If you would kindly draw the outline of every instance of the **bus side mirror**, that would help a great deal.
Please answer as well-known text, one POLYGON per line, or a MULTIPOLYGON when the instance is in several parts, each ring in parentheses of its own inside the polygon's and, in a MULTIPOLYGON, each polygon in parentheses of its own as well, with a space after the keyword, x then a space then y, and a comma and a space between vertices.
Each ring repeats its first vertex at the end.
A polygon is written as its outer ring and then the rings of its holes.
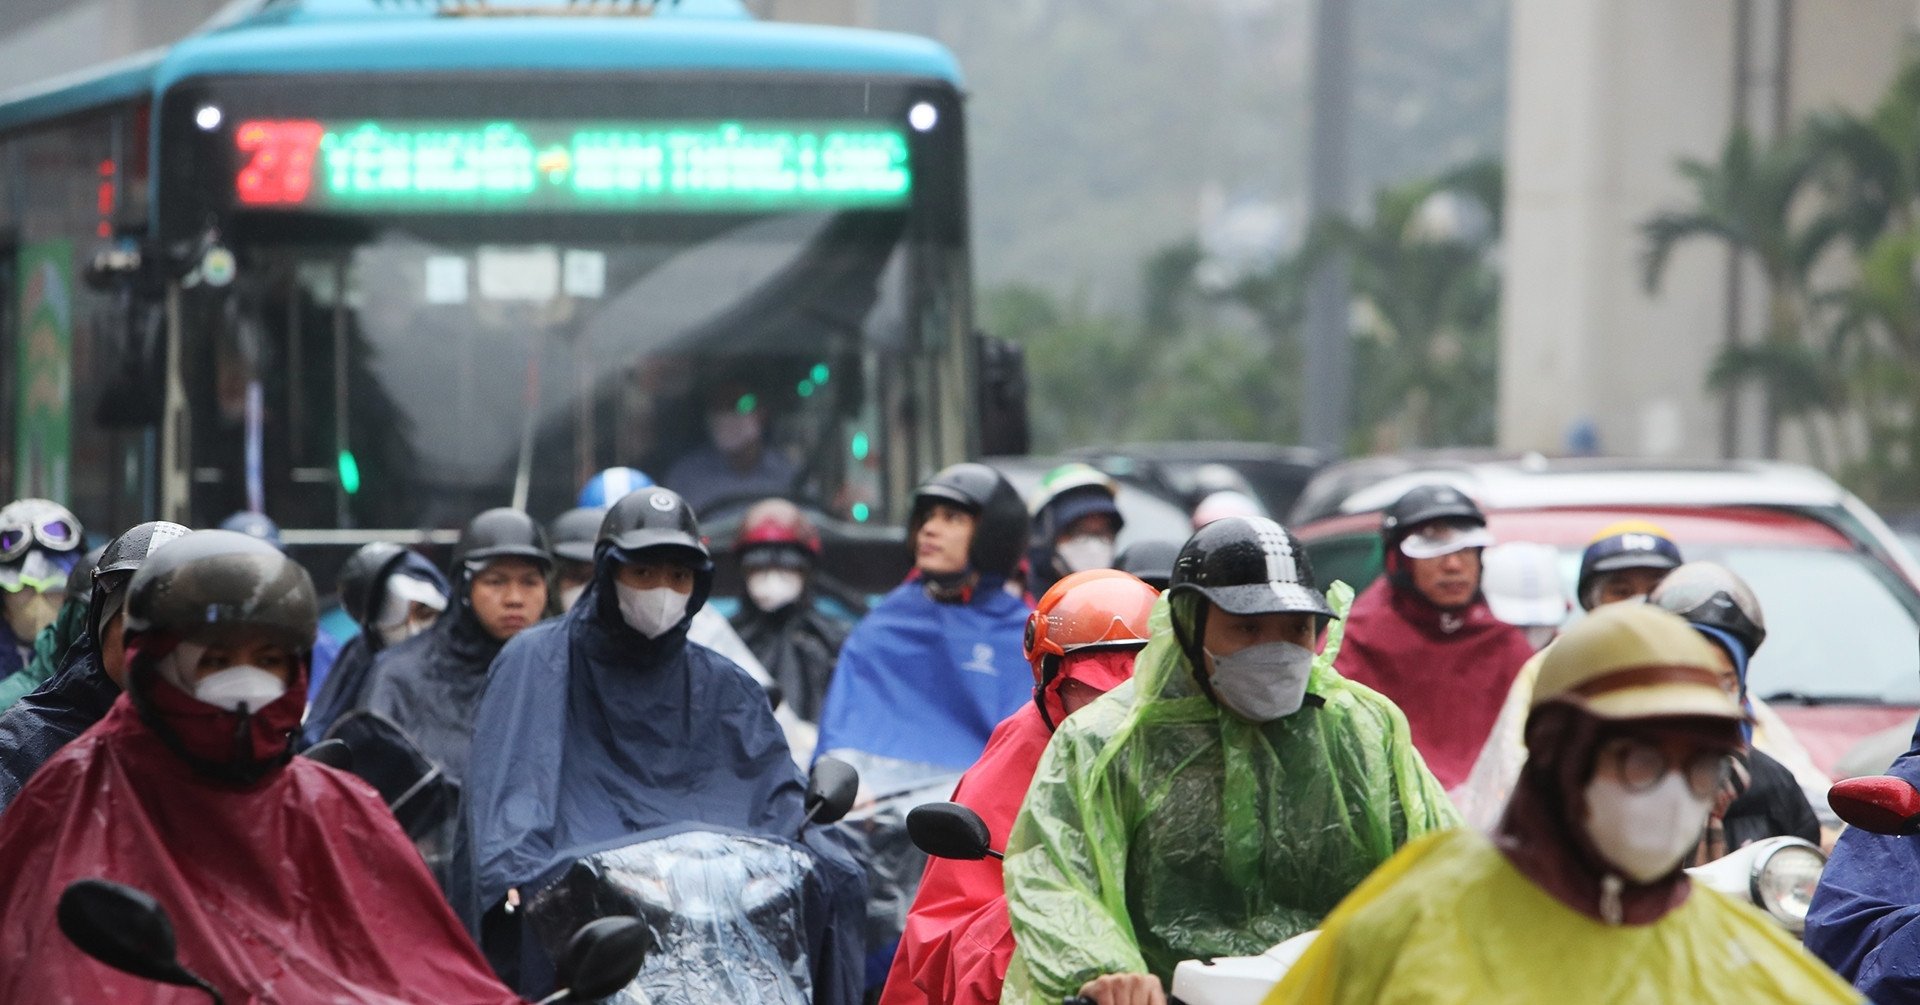
POLYGON ((975 332, 976 347, 980 441, 980 451, 983 456, 1025 455, 1030 447, 1028 404, 1028 382, 1023 347, 1009 340, 975 332))

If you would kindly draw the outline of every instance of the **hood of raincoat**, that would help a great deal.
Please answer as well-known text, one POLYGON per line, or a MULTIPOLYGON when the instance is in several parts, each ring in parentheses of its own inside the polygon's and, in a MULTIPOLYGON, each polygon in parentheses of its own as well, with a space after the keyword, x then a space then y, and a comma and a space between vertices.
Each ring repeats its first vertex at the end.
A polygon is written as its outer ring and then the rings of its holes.
POLYGON ((141 888, 168 910, 183 962, 225 992, 229 1001, 400 1003, 505 1003, 518 1001, 493 975, 446 905, 414 850, 375 793, 355 778, 300 758, 247 792, 208 783, 173 755, 124 697, 100 724, 49 761, 8 810, 0 834, 0 867, 7 876, 35 876, 36 882, 7 884, 0 902, 0 999, 15 1002, 89 1001, 203 1002, 199 991, 167 988, 111 970, 83 956, 50 923, 65 885, 82 877, 100 877, 141 888))
POLYGON ((29 694, 0 716, 0 811, 4 811, 34 774, 62 748, 103 719, 122 691, 102 670, 91 637, 84 634, 75 642, 62 669, 39 689, 29 694))
POLYGON ((1032 697, 1032 674, 1022 649, 1030 605, 995 586, 976 588, 966 603, 943 603, 930 598, 920 582, 910 581, 888 593, 854 629, 843 647, 824 702, 817 751, 846 750, 960 771, 976 761, 995 727, 1032 697))
POLYGON ((761 611, 748 601, 742 603, 731 624, 780 689, 787 703, 802 719, 817 723, 839 654, 851 631, 851 624, 822 610, 810 590, 790 604, 774 612, 761 611))
MULTIPOLYGON (((455 895, 471 927, 512 888, 530 886, 592 852, 628 844, 642 836, 699 825, 791 840, 802 831, 804 783, 760 684, 734 663, 686 638, 687 621, 705 598, 707 576, 700 577, 687 620, 652 640, 625 624, 613 595, 617 555, 603 548, 587 593, 563 616, 526 629, 508 643, 497 660, 474 724, 474 735, 487 737, 486 756, 473 759, 464 785, 472 871, 455 895)), ((816 1001, 840 1003, 859 1000, 865 876, 833 830, 812 827, 804 842, 827 873, 827 899, 808 910, 816 1001)), ((550 968, 546 961, 521 959, 523 985, 550 968)))
MULTIPOLYGON (((1152 640, 1136 660, 1134 678, 1077 713, 1058 729, 1043 755, 1012 835, 1006 864, 1006 895, 1018 944, 1008 977, 1007 1001, 1028 1003, 1057 1002, 1096 975, 1146 971, 1168 981, 1177 962, 1200 957, 1251 955, 1313 927, 1362 879, 1412 837, 1457 824, 1458 816, 1414 749, 1403 714, 1378 694, 1335 672, 1343 622, 1335 621, 1310 673, 1307 702, 1298 712, 1266 724, 1250 723, 1217 706, 1201 693, 1173 631, 1165 597, 1151 615, 1152 640)), ((1351 603, 1352 590, 1337 582, 1327 593, 1337 613, 1351 603)))
MULTIPOLYGON (((473 720, 487 681, 488 670, 505 644, 486 633, 468 600, 473 576, 463 567, 458 570, 448 605, 428 630, 376 653, 365 675, 361 700, 345 708, 365 708, 381 714, 401 728, 424 754, 455 782, 464 778, 474 735, 473 720)), ((376 596, 384 600, 384 585, 376 596)))
POLYGON ((1482 597, 1460 611, 1444 612, 1382 576, 1357 598, 1349 615, 1340 669, 1348 679, 1364 684, 1391 699, 1407 715, 1416 747, 1443 786, 1450 790, 1465 781, 1490 732, 1516 675, 1534 651, 1520 630, 1498 620, 1482 597))
POLYGON ((0 711, 4 711, 51 679, 66 662, 67 655, 74 644, 86 631, 88 604, 84 594, 71 592, 58 611, 55 622, 35 639, 32 657, 21 671, 0 681, 0 711))
MULTIPOLYGON (((1841 834, 1820 879, 1807 918, 1803 941, 1808 949, 1875 1002, 1920 1001, 1920 837, 1881 835, 1850 827, 1841 834)), ((1886 772, 1920 786, 1920 738, 1918 734, 1908 752, 1895 760, 1886 772)))
MULTIPOLYGON (((1492 840, 1519 871, 1564 905, 1596 921, 1607 922, 1603 881, 1612 871, 1578 822, 1587 816, 1583 792, 1593 774, 1596 751, 1604 735, 1602 722, 1572 706, 1552 705, 1536 710, 1529 722, 1529 738, 1552 737, 1552 742, 1529 744, 1529 754, 1492 840)), ((1685 871, 1677 871, 1665 879, 1649 885, 1623 883, 1619 888, 1620 923, 1644 926, 1684 904, 1691 888, 1685 871)))
MULTIPOLYGON (((1762 1001, 1815 1005, 1860 1001, 1857 995, 1765 914, 1706 888, 1650 924, 1602 927, 1543 892, 1477 833, 1463 829, 1423 838, 1374 872, 1325 922, 1319 935, 1266 998, 1265 1005, 1371 1005, 1382 1002, 1516 1003, 1549 1001, 1571 1005, 1682 1001, 1704 1005, 1748 1005, 1762 1001)), ((1881 1002, 1908 1000, 1888 995, 1881 1002)))
POLYGON ((364 705, 367 686, 376 655, 373 636, 363 631, 348 641, 341 649, 330 672, 319 687, 311 702, 302 728, 301 747, 310 747, 322 741, 335 722, 346 713, 364 705))

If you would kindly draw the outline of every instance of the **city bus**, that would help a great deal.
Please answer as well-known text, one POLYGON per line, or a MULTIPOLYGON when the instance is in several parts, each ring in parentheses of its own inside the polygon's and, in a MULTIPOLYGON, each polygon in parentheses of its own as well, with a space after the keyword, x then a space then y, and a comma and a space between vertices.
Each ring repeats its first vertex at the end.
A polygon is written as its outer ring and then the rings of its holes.
MULTIPOLYGON (((592 471, 633 465, 666 482, 689 456, 733 450, 751 433, 794 497, 854 531, 901 522, 914 483, 947 462, 1024 446, 1017 359, 972 329, 963 103, 958 65, 929 39, 857 29, 759 22, 735 0, 575 3, 564 0, 260 0, 240 5, 178 44, 0 100, 0 353, 0 499, 41 494, 65 501, 93 527, 118 528, 158 516, 206 527, 239 510, 265 511, 293 544, 349 546, 373 538, 445 537, 481 508, 516 505, 543 519, 564 510, 592 471)), ((745 500, 706 499, 703 516, 745 500)))

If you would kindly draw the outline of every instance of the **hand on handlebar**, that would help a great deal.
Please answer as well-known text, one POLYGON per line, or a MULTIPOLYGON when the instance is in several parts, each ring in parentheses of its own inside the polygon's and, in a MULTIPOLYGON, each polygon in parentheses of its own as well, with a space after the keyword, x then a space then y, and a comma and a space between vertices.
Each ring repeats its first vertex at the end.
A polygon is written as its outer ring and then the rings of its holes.
POLYGON ((1109 974, 1088 982, 1080 988, 1078 994, 1082 1000, 1098 1005, 1167 1005, 1166 993, 1159 980, 1151 974, 1109 974))

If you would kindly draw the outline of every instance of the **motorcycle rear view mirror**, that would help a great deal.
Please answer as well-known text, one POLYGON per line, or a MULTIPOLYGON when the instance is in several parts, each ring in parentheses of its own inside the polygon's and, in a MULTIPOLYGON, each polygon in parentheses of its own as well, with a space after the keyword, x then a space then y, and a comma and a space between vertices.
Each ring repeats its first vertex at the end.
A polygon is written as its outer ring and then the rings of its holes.
POLYGON ((829 824, 841 820, 851 810, 859 789, 858 771, 846 762, 824 756, 815 763, 810 775, 805 798, 806 824, 829 824))
POLYGON ((990 832, 979 815, 964 805, 952 802, 933 802, 916 807, 909 812, 906 822, 909 836, 916 847, 931 856, 938 858, 973 861, 988 858, 1001 859, 1003 854, 992 849, 990 832))
POLYGON ((654 945, 652 931, 633 917, 617 916, 598 919, 578 929, 569 941, 557 965, 559 989, 541 1001, 541 1005, 564 1002, 592 1002, 610 997, 634 981, 654 945))
POLYGON ((303 756, 337 770, 348 772, 353 771, 353 750, 344 740, 336 738, 322 741, 305 751, 303 756))
POLYGON ((149 893, 104 879, 90 878, 78 880, 66 887, 57 903, 56 918, 59 929, 81 951, 107 966, 135 976, 175 986, 194 987, 204 991, 216 1005, 224 1003, 217 990, 178 961, 175 934, 166 911, 149 893))
POLYGON ((1837 815, 1848 824, 1872 833, 1891 835, 1920 834, 1920 790, 1905 779, 1890 775, 1871 775, 1846 779, 1836 783, 1829 789, 1828 802, 1837 815))

